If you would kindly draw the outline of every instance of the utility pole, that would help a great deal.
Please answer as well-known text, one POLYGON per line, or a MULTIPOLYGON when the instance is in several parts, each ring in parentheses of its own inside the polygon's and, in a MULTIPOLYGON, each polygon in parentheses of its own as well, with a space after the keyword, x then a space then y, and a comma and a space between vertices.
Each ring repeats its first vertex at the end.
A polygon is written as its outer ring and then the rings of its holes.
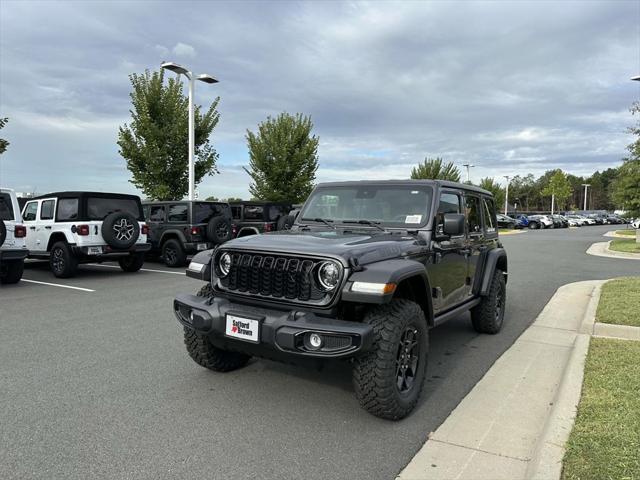
POLYGON ((508 202, 509 186, 510 176, 504 176, 504 177, 507 181, 506 187, 505 198, 505 208, 504 215, 507 216, 508 214, 508 202))
POLYGON ((463 164, 463 168, 464 166, 466 168, 467 178, 467 183, 470 184, 470 168, 476 167, 474 165, 467 163, 468 164, 463 164))
POLYGON ((583 184, 581 185, 585 187, 584 196, 584 206, 583 210, 586 211, 587 209, 587 195, 588 187, 592 186, 589 184, 583 184))

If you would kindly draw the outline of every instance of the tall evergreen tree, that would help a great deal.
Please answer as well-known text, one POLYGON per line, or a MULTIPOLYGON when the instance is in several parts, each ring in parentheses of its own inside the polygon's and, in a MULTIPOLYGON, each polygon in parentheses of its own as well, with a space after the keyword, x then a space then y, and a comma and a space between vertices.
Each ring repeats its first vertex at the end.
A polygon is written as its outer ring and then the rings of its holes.
MULTIPOLYGON (((640 216, 640 119, 638 119, 635 126, 629 128, 628 132, 635 136, 635 140, 627 147, 630 155, 624 159, 624 164, 618 168, 618 175, 614 183, 613 194, 613 198, 619 207, 623 208, 627 212, 635 216, 640 216)), ((635 102, 632 106, 630 110, 633 115, 640 114, 640 102, 635 102)))

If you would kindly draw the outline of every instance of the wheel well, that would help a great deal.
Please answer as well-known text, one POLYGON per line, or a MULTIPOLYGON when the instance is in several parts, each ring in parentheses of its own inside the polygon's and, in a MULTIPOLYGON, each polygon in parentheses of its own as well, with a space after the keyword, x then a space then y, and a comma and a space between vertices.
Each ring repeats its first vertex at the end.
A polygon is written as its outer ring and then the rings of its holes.
POLYGON ((176 240, 180 242, 180 240, 179 236, 175 233, 167 233, 162 237, 161 244, 161 248, 168 240, 172 239, 176 240))
POLYGON ((428 324, 432 325, 433 321, 430 302, 429 301, 431 293, 425 280, 421 276, 418 275, 404 279, 400 282, 397 287, 393 298, 402 298, 413 301, 419 305, 423 311, 428 324))
MULTIPOLYGON (((498 269, 506 273, 508 272, 508 264, 506 255, 501 255, 497 260, 496 265, 496 269, 498 269)), ((505 283, 508 277, 505 276, 505 283)))
POLYGON ((65 241, 66 243, 66 238, 63 232, 54 232, 50 237, 47 247, 47 251, 50 251, 53 245, 56 243, 60 241, 65 241))
POLYGON ((258 230, 254 228, 250 227, 244 227, 242 228, 241 228, 237 235, 237 238, 253 235, 259 234, 258 230))

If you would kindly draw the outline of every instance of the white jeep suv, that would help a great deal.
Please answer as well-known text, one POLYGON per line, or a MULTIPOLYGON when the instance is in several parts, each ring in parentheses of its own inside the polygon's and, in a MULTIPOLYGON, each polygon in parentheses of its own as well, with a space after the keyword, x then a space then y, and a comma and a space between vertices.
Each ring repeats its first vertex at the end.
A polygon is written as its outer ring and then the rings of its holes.
POLYGON ((22 277, 24 265, 24 260, 28 253, 25 239, 26 233, 26 228, 22 223, 22 219, 14 190, 0 188, 0 283, 5 284, 17 283, 22 277))
POLYGON ((144 254, 152 247, 147 241, 148 228, 144 222, 142 206, 139 197, 132 195, 92 192, 59 192, 41 196, 26 202, 22 212, 23 220, 28 229, 27 242, 30 258, 42 258, 49 259, 52 272, 56 277, 65 278, 73 276, 79 263, 100 262, 116 258, 124 272, 137 272, 144 264, 144 254))

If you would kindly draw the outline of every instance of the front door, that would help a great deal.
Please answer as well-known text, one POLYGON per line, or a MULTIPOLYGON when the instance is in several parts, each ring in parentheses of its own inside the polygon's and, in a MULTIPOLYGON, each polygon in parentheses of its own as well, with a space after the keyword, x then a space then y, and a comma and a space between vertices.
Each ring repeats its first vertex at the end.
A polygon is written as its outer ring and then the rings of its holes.
POLYGON ((26 243, 29 252, 34 253, 42 250, 37 242, 37 235, 36 228, 38 209, 38 201, 31 201, 26 204, 23 210, 23 221, 27 228, 26 243))
POLYGON ((441 190, 434 232, 435 245, 433 263, 429 270, 429 274, 432 287, 433 307, 436 314, 441 313, 463 302, 467 296, 466 281, 467 275, 466 238, 464 234, 452 237, 445 237, 443 231, 444 215, 448 213, 462 213, 462 202, 463 198, 461 192, 452 190, 441 190))

